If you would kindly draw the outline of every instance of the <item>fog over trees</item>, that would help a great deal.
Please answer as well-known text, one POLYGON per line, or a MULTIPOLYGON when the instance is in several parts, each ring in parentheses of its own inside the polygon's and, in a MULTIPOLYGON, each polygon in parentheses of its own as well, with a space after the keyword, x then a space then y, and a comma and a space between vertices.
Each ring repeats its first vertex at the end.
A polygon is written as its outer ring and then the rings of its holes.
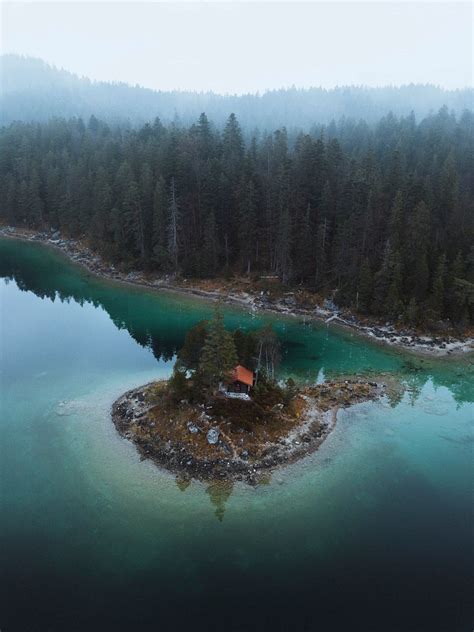
POLYGON ((203 110, 216 127, 223 128, 230 112, 236 113, 246 139, 257 129, 270 132, 285 125, 290 135, 296 130, 311 131, 316 124, 326 124, 344 117, 356 120, 363 119, 372 126, 390 111, 397 116, 407 116, 413 111, 419 119, 445 106, 459 115, 466 108, 472 107, 473 89, 447 90, 431 85, 410 85, 399 87, 366 88, 353 86, 336 88, 331 90, 319 88, 299 89, 295 88, 271 90, 260 95, 224 96, 212 93, 176 92, 159 92, 141 87, 115 83, 95 82, 55 68, 38 59, 21 57, 16 55, 5 55, 0 58, 1 77, 0 124, 8 124, 14 120, 33 121, 46 121, 53 117, 81 117, 86 120, 92 115, 111 124, 140 125, 159 117, 164 124, 191 125, 203 110))

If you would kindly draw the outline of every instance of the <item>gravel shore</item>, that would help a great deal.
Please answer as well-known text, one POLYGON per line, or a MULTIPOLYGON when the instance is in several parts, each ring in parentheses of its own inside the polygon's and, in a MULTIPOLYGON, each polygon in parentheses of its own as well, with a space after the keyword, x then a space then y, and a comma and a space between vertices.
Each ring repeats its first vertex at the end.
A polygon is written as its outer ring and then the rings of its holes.
MULTIPOLYGON (((158 384, 163 392, 166 388, 166 382, 152 383, 128 391, 115 401, 112 407, 112 419, 120 435, 134 443, 143 459, 149 459, 185 479, 243 481, 251 485, 259 483, 272 470, 298 460, 315 451, 323 442, 335 426, 338 410, 383 396, 386 386, 382 384, 357 380, 345 380, 304 388, 299 393, 302 414, 292 418, 285 414, 283 407, 272 410, 272 419, 252 423, 246 429, 238 427, 215 413, 216 406, 191 405, 184 401, 170 410, 163 410, 151 394, 158 384), (265 428, 273 428, 269 433, 265 428)), ((251 414, 251 402, 243 403, 251 414)))
POLYGON ((460 355, 474 351, 474 337, 463 338, 447 335, 420 334, 406 327, 399 327, 392 323, 376 323, 358 319, 355 315, 346 310, 340 310, 330 302, 326 301, 323 305, 305 304, 298 302, 297 292, 287 292, 276 299, 264 292, 253 291, 249 288, 232 291, 222 283, 222 287, 207 290, 194 286, 192 280, 182 279, 178 280, 170 276, 158 276, 139 271, 123 272, 105 261, 80 241, 62 237, 58 231, 39 232, 8 226, 0 227, 0 236, 42 243, 59 250, 75 263, 84 267, 90 272, 102 278, 143 287, 180 293, 242 307, 253 312, 263 311, 302 318, 306 321, 315 320, 348 329, 373 341, 422 355, 435 357, 460 355))

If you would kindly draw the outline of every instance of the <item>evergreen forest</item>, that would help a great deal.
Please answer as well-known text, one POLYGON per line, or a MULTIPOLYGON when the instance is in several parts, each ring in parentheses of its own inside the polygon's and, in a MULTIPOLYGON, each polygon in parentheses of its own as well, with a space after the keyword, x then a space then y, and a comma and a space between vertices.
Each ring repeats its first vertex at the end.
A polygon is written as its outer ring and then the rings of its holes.
POLYGON ((277 275, 284 286, 302 286, 359 312, 415 324, 448 319, 459 327, 474 323, 474 204, 472 111, 456 114, 445 108, 418 121, 414 114, 400 117, 388 113, 375 124, 343 118, 325 125, 313 125, 310 133, 289 133, 284 127, 271 132, 257 130, 248 138, 233 113, 221 128, 203 113, 190 127, 175 123, 164 124, 158 119, 137 128, 112 126, 92 115, 88 120, 56 118, 44 123, 15 122, 0 129, 0 215, 3 223, 41 230, 54 229, 72 238, 85 238, 98 253, 125 269, 140 269, 166 274, 205 278, 238 275, 277 275))

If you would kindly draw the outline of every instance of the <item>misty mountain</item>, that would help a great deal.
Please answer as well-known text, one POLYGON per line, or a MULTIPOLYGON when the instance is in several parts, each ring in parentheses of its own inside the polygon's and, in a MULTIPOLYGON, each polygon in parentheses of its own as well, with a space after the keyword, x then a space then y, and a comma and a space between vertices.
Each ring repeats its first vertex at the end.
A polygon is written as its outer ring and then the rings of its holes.
POLYGON ((10 55, 0 56, 1 85, 0 106, 0 124, 6 125, 16 120, 44 122, 54 117, 81 117, 87 120, 92 114, 109 123, 139 125, 158 117, 166 124, 173 121, 186 125, 196 120, 204 110, 217 127, 223 126, 230 112, 235 112, 244 130, 271 130, 283 126, 308 130, 317 124, 323 124, 345 117, 374 123, 390 111, 399 116, 404 116, 413 111, 418 119, 444 106, 458 114, 467 108, 472 108, 473 89, 447 90, 431 85, 409 85, 398 87, 369 88, 365 87, 340 87, 329 90, 321 88, 300 89, 296 88, 273 90, 263 94, 221 95, 210 92, 202 93, 179 91, 158 91, 122 83, 96 82, 50 65, 39 59, 10 55))

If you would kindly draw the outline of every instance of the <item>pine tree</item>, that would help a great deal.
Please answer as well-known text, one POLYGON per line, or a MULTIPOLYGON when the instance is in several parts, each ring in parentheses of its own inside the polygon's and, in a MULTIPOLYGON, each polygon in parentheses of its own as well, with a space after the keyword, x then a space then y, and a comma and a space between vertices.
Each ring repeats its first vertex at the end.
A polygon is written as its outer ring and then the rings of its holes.
POLYGON ((309 202, 297 230, 294 258, 296 271, 295 276, 299 277, 302 281, 309 279, 314 268, 314 241, 311 228, 311 208, 309 202))
POLYGON ((140 202, 138 209, 139 216, 136 223, 140 226, 140 231, 138 234, 138 241, 142 260, 147 266, 150 260, 152 252, 153 226, 153 220, 154 190, 151 166, 148 162, 143 161, 141 165, 139 183, 140 202))
POLYGON ((212 157, 214 141, 209 121, 205 113, 202 113, 199 118, 197 129, 198 129, 198 146, 199 156, 202 161, 208 161, 212 157))
POLYGON ((316 235, 315 252, 315 286, 318 290, 324 283, 326 276, 328 265, 329 235, 329 230, 328 219, 325 217, 319 224, 316 235))
POLYGON ((26 179, 22 179, 19 183, 17 197, 18 217, 19 223, 27 225, 30 223, 29 212, 29 202, 28 187, 28 183, 26 179))
POLYGON ((208 333, 208 321, 204 320, 199 322, 186 333, 184 344, 180 350, 178 356, 178 362, 185 370, 196 371, 199 367, 202 352, 208 333))
POLYGON ((390 281, 385 301, 384 312, 393 318, 396 318, 403 313, 402 292, 402 273, 400 255, 398 251, 394 251, 391 255, 390 264, 390 281))
POLYGON ((90 235, 93 242, 99 244, 107 240, 110 228, 109 223, 109 217, 112 206, 112 190, 108 180, 107 173, 104 167, 100 165, 96 175, 92 194, 93 204, 93 214, 90 235))
POLYGON ((416 299, 413 296, 410 300, 405 313, 405 319, 410 325, 415 326, 418 324, 419 318, 419 311, 416 299))
POLYGON ((292 244, 292 228, 290 216, 289 201, 289 184, 288 175, 282 167, 278 179, 278 207, 279 211, 278 220, 278 228, 275 257, 276 270, 284 284, 290 280, 292 269, 292 262, 291 258, 292 244))
POLYGON ((433 318, 441 318, 444 314, 445 287, 446 269, 446 255, 443 253, 439 258, 435 272, 432 287, 432 291, 430 303, 431 310, 433 318))
POLYGON ((218 308, 214 314, 213 319, 209 322, 208 329, 208 333, 203 347, 199 367, 200 376, 203 382, 208 388, 216 388, 220 382, 223 381, 229 372, 237 364, 237 356, 233 335, 225 330, 222 314, 218 308))
POLYGON ((204 226, 203 239, 201 253, 201 262, 200 269, 203 276, 212 276, 216 273, 218 262, 218 246, 217 229, 214 212, 210 210, 204 226))
POLYGON ((139 187, 134 177, 131 175, 125 189, 123 203, 123 217, 125 229, 128 236, 133 239, 134 245, 139 254, 141 261, 145 258, 144 237, 144 228, 142 210, 140 200, 140 194, 139 187))
POLYGON ((244 157, 244 145, 241 128, 234 113, 231 113, 228 119, 223 132, 222 142, 224 167, 227 171, 233 174, 238 170, 244 157))
POLYGON ((385 247, 384 255, 381 267, 375 275, 374 279, 373 302, 372 300, 371 310, 376 314, 382 314, 385 306, 392 275, 392 250, 390 242, 387 240, 385 247))
POLYGON ((357 288, 356 309, 366 314, 369 311, 372 299, 373 287, 373 276, 371 270, 369 260, 365 256, 360 267, 357 288))
POLYGON ((414 290, 414 296, 419 304, 424 302, 426 298, 429 286, 429 268, 426 254, 421 254, 415 265, 414 290))
POLYGON ((408 236, 404 246, 404 257, 407 269, 409 272, 408 276, 409 280, 408 285, 410 289, 410 296, 414 296, 419 305, 423 304, 427 297, 429 286, 429 277, 430 275, 428 261, 431 228, 430 211, 426 203, 423 200, 416 205, 410 218, 408 229, 408 236))
POLYGON ((153 259, 161 269, 166 266, 167 258, 167 234, 168 228, 167 205, 166 185, 163 177, 161 175, 155 186, 153 201, 152 239, 152 245, 153 259))
POLYGON ((397 191, 392 207, 389 228, 389 237, 395 248, 400 248, 402 244, 403 238, 404 216, 404 203, 402 191, 397 191))
POLYGON ((134 221, 139 200, 139 193, 137 184, 134 177, 132 169, 128 161, 124 161, 120 166, 117 172, 115 186, 117 201, 117 205, 111 210, 111 226, 113 231, 115 251, 118 257, 129 260, 134 251, 135 239, 135 230, 134 221))
POLYGON ((257 210, 257 199, 255 187, 252 181, 250 181, 244 185, 241 196, 239 207, 240 212, 239 217, 239 247, 243 264, 248 275, 256 257, 257 210))
POLYGON ((362 226, 362 233, 361 242, 359 246, 360 254, 364 256, 368 254, 373 245, 373 236, 375 232, 376 225, 374 207, 374 194, 372 190, 369 190, 367 201, 363 215, 362 226))
POLYGON ((36 228, 42 228, 44 224, 43 211, 43 202, 41 197, 40 180, 36 168, 32 168, 28 182, 28 189, 27 193, 28 197, 28 209, 29 223, 36 228))
POLYGON ((474 321, 474 284, 464 279, 456 279, 454 282, 454 292, 459 310, 456 316, 455 322, 460 325, 464 326, 468 323, 474 321))
POLYGON ((236 250, 238 239, 238 228, 239 206, 238 192, 242 181, 245 155, 244 150, 244 144, 241 130, 235 114, 230 114, 223 131, 222 138, 221 174, 220 183, 220 198, 226 202, 220 204, 222 214, 220 218, 224 242, 223 246, 226 264, 226 269, 228 272, 232 253, 236 250))

